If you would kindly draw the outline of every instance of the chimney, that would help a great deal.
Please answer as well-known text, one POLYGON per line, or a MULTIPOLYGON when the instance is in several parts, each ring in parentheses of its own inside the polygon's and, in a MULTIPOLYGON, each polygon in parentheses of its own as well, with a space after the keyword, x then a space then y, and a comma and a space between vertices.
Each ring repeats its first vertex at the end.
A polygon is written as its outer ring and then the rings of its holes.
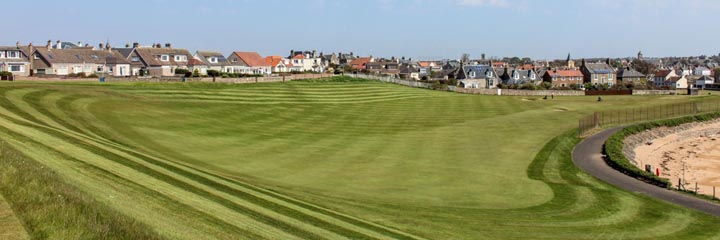
POLYGON ((138 48, 140 44, 138 42, 134 42, 133 44, 133 48, 138 48))
POLYGON ((78 41, 77 44, 78 47, 82 47, 82 42, 80 41, 78 41))
POLYGON ((171 49, 171 43, 166 43, 165 46, 165 48, 171 49))
POLYGON ((295 56, 295 52, 296 51, 292 50, 290 52, 290 58, 294 58, 295 56))
POLYGON ((33 44, 31 41, 28 45, 28 46, 31 50, 33 46, 33 44))
POLYGON ((125 48, 130 48, 130 44, 128 43, 126 43, 125 46, 125 48))
POLYGON ((46 46, 48 50, 51 50, 52 48, 52 41, 50 40, 47 41, 47 46, 46 46))
POLYGON ((155 48, 161 48, 161 44, 160 43, 156 43, 155 46, 155 48))
POLYGON ((107 43, 106 48, 107 51, 111 51, 112 49, 110 43, 107 43))
POLYGON ((16 43, 16 47, 19 48, 21 47, 21 44, 18 40, 16 43))
POLYGON ((354 56, 353 52, 350 52, 350 56, 354 56))
POLYGON ((317 56, 317 52, 318 51, 314 50, 312 52, 312 58, 316 58, 317 56))
POLYGON ((89 48, 90 47, 89 43, 86 43, 84 47, 89 48))
POLYGON ((104 44, 103 43, 99 43, 98 47, 99 45, 99 50, 103 50, 104 48, 104 44))
POLYGON ((62 44, 60 40, 57 40, 56 43, 56 49, 62 49, 62 44))

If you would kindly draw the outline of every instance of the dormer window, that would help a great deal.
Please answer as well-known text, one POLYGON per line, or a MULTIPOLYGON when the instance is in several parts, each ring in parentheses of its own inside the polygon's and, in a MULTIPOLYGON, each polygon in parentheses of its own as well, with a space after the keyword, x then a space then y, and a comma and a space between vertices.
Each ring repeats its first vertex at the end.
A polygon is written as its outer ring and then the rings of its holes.
POLYGON ((210 57, 212 58, 209 58, 209 62, 212 63, 217 63, 218 62, 218 58, 214 57, 210 57))
POLYGON ((535 72, 531 72, 530 75, 530 79, 535 80, 536 78, 535 74, 533 73, 535 72))
POLYGON ((169 61, 169 55, 162 55, 161 57, 161 61, 169 61))
POLYGON ((19 55, 17 51, 9 51, 8 54, 8 58, 19 58, 19 55))
POLYGON ((139 62, 140 60, 138 56, 135 56, 131 58, 131 61, 134 62, 139 62))
POLYGON ((469 74, 470 78, 475 78, 476 75, 474 71, 468 71, 468 76, 469 74))
POLYGON ((519 79, 519 76, 518 72, 513 72, 513 78, 515 79, 519 79))
POLYGON ((174 58, 175 61, 178 62, 183 62, 187 61, 187 56, 183 55, 176 55, 174 58))

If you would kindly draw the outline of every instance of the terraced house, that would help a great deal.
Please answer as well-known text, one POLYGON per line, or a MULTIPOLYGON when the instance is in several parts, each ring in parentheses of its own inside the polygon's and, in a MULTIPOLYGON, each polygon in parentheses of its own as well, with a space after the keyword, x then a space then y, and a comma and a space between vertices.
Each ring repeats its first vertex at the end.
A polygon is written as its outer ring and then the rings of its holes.
POLYGON ((33 48, 32 65, 36 75, 54 75, 63 76, 73 74, 82 74, 89 75, 93 74, 102 75, 108 75, 118 77, 130 76, 131 73, 130 64, 119 52, 114 50, 109 46, 100 45, 98 49, 85 47, 81 48, 70 48, 64 49, 54 48, 49 41, 46 47, 33 48))
POLYGON ((549 82, 554 87, 570 87, 570 85, 574 84, 578 85, 582 85, 584 76, 582 72, 578 70, 549 70, 544 73, 543 78, 543 82, 549 82))
POLYGON ((9 72, 15 76, 29 76, 31 70, 30 63, 27 52, 29 51, 29 47, 23 47, 18 43, 16 47, 4 46, 0 46, 0 72, 9 72))
POLYGON ((165 44, 164 49, 160 43, 154 45, 151 47, 142 47, 134 48, 133 53, 129 55, 129 60, 132 62, 136 62, 143 63, 137 72, 142 71, 151 76, 175 76, 175 69, 188 69, 189 60, 192 59, 192 55, 187 49, 173 49, 170 43, 165 44))
POLYGON ((609 64, 605 63, 586 63, 584 59, 580 68, 583 74, 584 79, 584 83, 591 83, 594 85, 602 85, 606 84, 611 86, 617 83, 616 78, 615 71, 609 64))
MULTIPOLYGON (((222 53, 213 51, 196 51, 193 57, 199 60, 208 66, 208 70, 213 70, 221 72, 224 71, 225 66, 227 66, 228 62, 226 58, 222 53)), ((206 74, 207 70, 206 72, 201 74, 206 74)))
POLYGON ((518 84, 533 83, 537 83, 541 81, 541 79, 534 70, 530 69, 514 68, 505 68, 502 74, 501 73, 501 78, 503 83, 509 85, 518 84))

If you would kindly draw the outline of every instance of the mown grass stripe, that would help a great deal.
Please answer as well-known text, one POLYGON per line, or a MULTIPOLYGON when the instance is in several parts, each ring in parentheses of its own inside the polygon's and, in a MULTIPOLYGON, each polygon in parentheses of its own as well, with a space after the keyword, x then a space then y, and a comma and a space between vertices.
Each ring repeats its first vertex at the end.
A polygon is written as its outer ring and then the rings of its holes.
MULTIPOLYGON (((140 164, 124 158, 114 153, 106 151, 61 133, 56 130, 43 127, 36 128, 36 129, 50 135, 64 140, 88 151, 116 162, 122 165, 156 178, 170 184, 216 202, 224 206, 244 214, 252 217, 256 220, 287 231, 300 237, 316 239, 321 237, 296 228, 283 222, 278 221, 246 207, 234 203, 226 199, 173 178, 169 176, 146 167, 140 164)), ((356 239, 370 239, 370 237, 365 235, 336 226, 317 218, 305 215, 293 209, 273 203, 244 192, 239 191, 211 181, 206 178, 199 176, 162 162, 152 159, 147 158, 136 153, 128 153, 133 155, 140 156, 150 163, 161 167, 221 191, 241 198, 253 203, 289 217, 309 223, 314 226, 326 229, 330 231, 356 239)), ((12 119, 7 119, 17 124, 32 128, 32 125, 12 119)))
POLYGON ((189 214, 195 217, 208 220, 207 222, 211 223, 222 229, 248 237, 248 239, 261 239, 263 237, 247 230, 239 228, 220 219, 198 210, 194 207, 180 202, 165 195, 157 191, 141 185, 129 179, 124 178, 114 173, 81 160, 60 151, 50 148, 43 144, 33 139, 18 133, 0 125, 0 131, 5 134, 11 137, 16 141, 26 144, 32 144, 34 149, 41 151, 46 151, 58 156, 65 160, 73 162, 81 165, 85 168, 98 173, 97 175, 114 181, 115 184, 120 184, 127 185, 132 188, 144 192, 146 196, 152 196, 160 201, 171 205, 173 209, 176 209, 184 214, 189 214))
MULTIPOLYGON (((147 158, 143 155, 141 155, 131 151, 123 149, 118 149, 128 154, 134 155, 135 157, 144 158, 144 160, 148 160, 148 158, 147 158)), ((283 197, 284 200, 288 200, 288 199, 283 197)), ((310 210, 314 210, 316 209, 312 209, 310 210)), ((35 106, 37 105, 32 105, 35 106)), ((215 177, 217 177, 216 175, 215 177)), ((337 214, 336 216, 338 216, 337 214)))

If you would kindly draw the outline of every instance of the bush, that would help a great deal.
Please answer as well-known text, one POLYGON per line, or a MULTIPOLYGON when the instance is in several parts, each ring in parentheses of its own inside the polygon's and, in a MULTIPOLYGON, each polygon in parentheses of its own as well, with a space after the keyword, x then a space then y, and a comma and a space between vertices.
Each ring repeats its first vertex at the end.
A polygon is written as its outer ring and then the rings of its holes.
POLYGON ((0 77, 8 77, 12 76, 12 73, 11 72, 3 71, 1 72, 0 73, 0 77))
POLYGON ((99 78, 99 76, 97 74, 93 73, 85 77, 90 78, 99 78))
POLYGON ((656 176, 656 175, 640 169, 629 160, 623 153, 624 139, 629 136, 651 129, 662 126, 673 127, 686 123, 708 121, 713 119, 720 118, 720 113, 709 113, 700 115, 643 123, 627 127, 611 136, 605 144, 604 151, 607 156, 605 160, 609 166, 627 175, 657 186, 668 188, 672 186, 670 180, 656 176))
POLYGON ((221 76, 221 73, 219 71, 215 70, 208 70, 207 73, 208 76, 215 77, 221 76))
POLYGON ((196 69, 191 73, 193 74, 187 73, 185 73, 186 77, 199 77, 201 76, 199 70, 200 69, 196 69), (189 75, 191 76, 188 76, 189 75))
POLYGON ((176 68, 174 71, 175 74, 180 74, 184 75, 190 72, 188 69, 176 68))

